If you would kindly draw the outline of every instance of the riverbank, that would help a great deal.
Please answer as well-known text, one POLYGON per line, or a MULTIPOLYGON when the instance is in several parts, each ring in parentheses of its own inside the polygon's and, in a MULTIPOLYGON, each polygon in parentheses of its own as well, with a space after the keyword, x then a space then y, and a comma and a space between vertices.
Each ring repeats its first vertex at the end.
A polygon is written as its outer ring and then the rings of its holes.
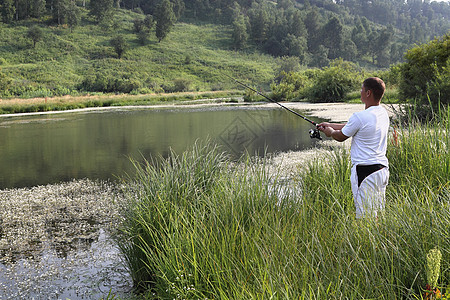
POLYGON ((223 91, 191 92, 142 94, 135 95, 127 94, 109 94, 70 96, 51 97, 29 98, 23 99, 19 98, 5 99, 0 99, 0 116, 6 114, 39 113, 54 113, 60 111, 72 111, 80 109, 91 108, 95 109, 108 107, 113 108, 128 106, 166 105, 170 105, 188 103, 192 101, 203 102, 237 102, 236 98, 242 98, 242 91, 236 90, 224 90, 223 91))
MULTIPOLYGON (((115 110, 140 109, 159 109, 182 108, 225 106, 250 106, 279 108, 279 106, 273 103, 244 103, 241 96, 233 98, 227 97, 220 97, 218 98, 210 98, 191 100, 179 101, 168 103, 158 103, 145 105, 98 106, 61 110, 39 111, 32 112, 16 113, 0 114, 0 118, 36 115, 60 114, 63 113, 115 110)), ((345 122, 353 113, 364 109, 364 104, 346 103, 319 103, 297 102, 283 102, 283 105, 291 109, 306 111, 308 115, 330 120, 332 122, 345 122)), ((0 100, 0 106, 11 105, 41 105, 46 103, 41 97, 34 99, 22 99, 0 100)), ((99 100, 105 101, 111 97, 119 98, 120 94, 103 98, 96 96, 84 96, 82 102, 88 101, 99 100)), ((51 103, 57 103, 63 101, 74 102, 75 104, 78 100, 69 100, 72 98, 52 98, 51 103)), ((392 116, 393 114, 392 106, 382 104, 392 116)), ((135 100, 146 99, 144 96, 136 96, 135 100)), ((191 93, 186 93, 185 97, 189 96, 194 97, 191 93)))

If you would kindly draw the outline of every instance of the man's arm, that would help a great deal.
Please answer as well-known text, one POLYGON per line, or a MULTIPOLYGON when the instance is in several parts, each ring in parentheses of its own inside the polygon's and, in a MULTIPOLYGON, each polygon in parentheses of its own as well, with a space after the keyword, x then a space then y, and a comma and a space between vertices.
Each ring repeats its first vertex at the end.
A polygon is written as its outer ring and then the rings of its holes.
POLYGON ((331 137, 335 140, 341 142, 345 141, 349 137, 345 135, 344 135, 341 130, 345 125, 346 124, 329 123, 326 122, 318 124, 317 128, 324 133, 327 137, 331 137))
POLYGON ((319 124, 317 124, 317 126, 318 128, 323 127, 330 127, 334 129, 335 130, 341 130, 345 125, 345 123, 335 123, 323 122, 319 124))

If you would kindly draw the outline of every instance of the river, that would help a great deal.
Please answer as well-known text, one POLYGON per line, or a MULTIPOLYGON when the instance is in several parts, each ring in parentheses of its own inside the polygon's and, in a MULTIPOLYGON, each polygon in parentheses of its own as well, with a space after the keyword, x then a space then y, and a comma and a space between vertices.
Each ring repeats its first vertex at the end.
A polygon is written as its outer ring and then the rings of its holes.
POLYGON ((0 204, 0 255, 0 299, 95 299, 106 298, 109 292, 126 297, 132 290, 132 283, 128 273, 121 261, 120 253, 111 237, 120 220, 120 193, 117 189, 117 180, 128 174, 132 174, 133 168, 129 158, 138 160, 167 155, 170 149, 180 154, 196 141, 207 140, 218 144, 233 158, 237 158, 246 151, 257 155, 306 149, 316 146, 316 141, 309 138, 310 124, 285 111, 271 107, 222 107, 161 109, 124 108, 52 114, 0 117, 0 204))

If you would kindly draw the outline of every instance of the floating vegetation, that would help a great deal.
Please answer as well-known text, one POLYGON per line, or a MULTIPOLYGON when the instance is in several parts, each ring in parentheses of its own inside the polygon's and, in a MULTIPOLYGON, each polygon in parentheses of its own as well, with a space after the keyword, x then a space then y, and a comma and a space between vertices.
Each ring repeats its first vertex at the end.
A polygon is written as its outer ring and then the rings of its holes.
POLYGON ((76 299, 89 299, 94 295, 107 295, 111 288, 118 291, 129 290, 131 284, 127 277, 127 272, 120 262, 120 255, 110 235, 122 220, 118 214, 123 199, 116 185, 106 182, 93 181, 85 179, 65 183, 27 188, 0 190, 0 299, 16 299, 20 298, 51 299, 65 298, 76 299))

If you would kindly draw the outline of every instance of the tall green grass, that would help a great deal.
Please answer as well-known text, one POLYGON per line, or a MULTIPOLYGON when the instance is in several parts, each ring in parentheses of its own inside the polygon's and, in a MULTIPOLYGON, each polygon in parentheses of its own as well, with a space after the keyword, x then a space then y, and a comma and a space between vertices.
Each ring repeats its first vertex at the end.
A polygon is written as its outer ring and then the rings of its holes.
POLYGON ((438 284, 445 293, 450 280, 450 188, 448 122, 448 114, 443 118, 445 125, 411 126, 401 130, 397 142, 389 145, 391 180, 387 193, 387 208, 378 219, 355 220, 349 181, 350 164, 348 151, 336 152, 325 159, 316 159, 300 172, 298 184, 287 185, 278 178, 278 174, 267 171, 266 160, 258 161, 247 158, 238 163, 231 163, 217 147, 199 144, 181 155, 172 154, 167 160, 150 161, 143 165, 136 164, 137 176, 128 180, 126 191, 129 197, 129 207, 124 213, 125 221, 118 241, 131 272, 135 284, 148 298, 169 299, 387 299, 420 299, 426 284, 425 264, 427 251, 436 247, 442 251, 441 272, 438 284))

